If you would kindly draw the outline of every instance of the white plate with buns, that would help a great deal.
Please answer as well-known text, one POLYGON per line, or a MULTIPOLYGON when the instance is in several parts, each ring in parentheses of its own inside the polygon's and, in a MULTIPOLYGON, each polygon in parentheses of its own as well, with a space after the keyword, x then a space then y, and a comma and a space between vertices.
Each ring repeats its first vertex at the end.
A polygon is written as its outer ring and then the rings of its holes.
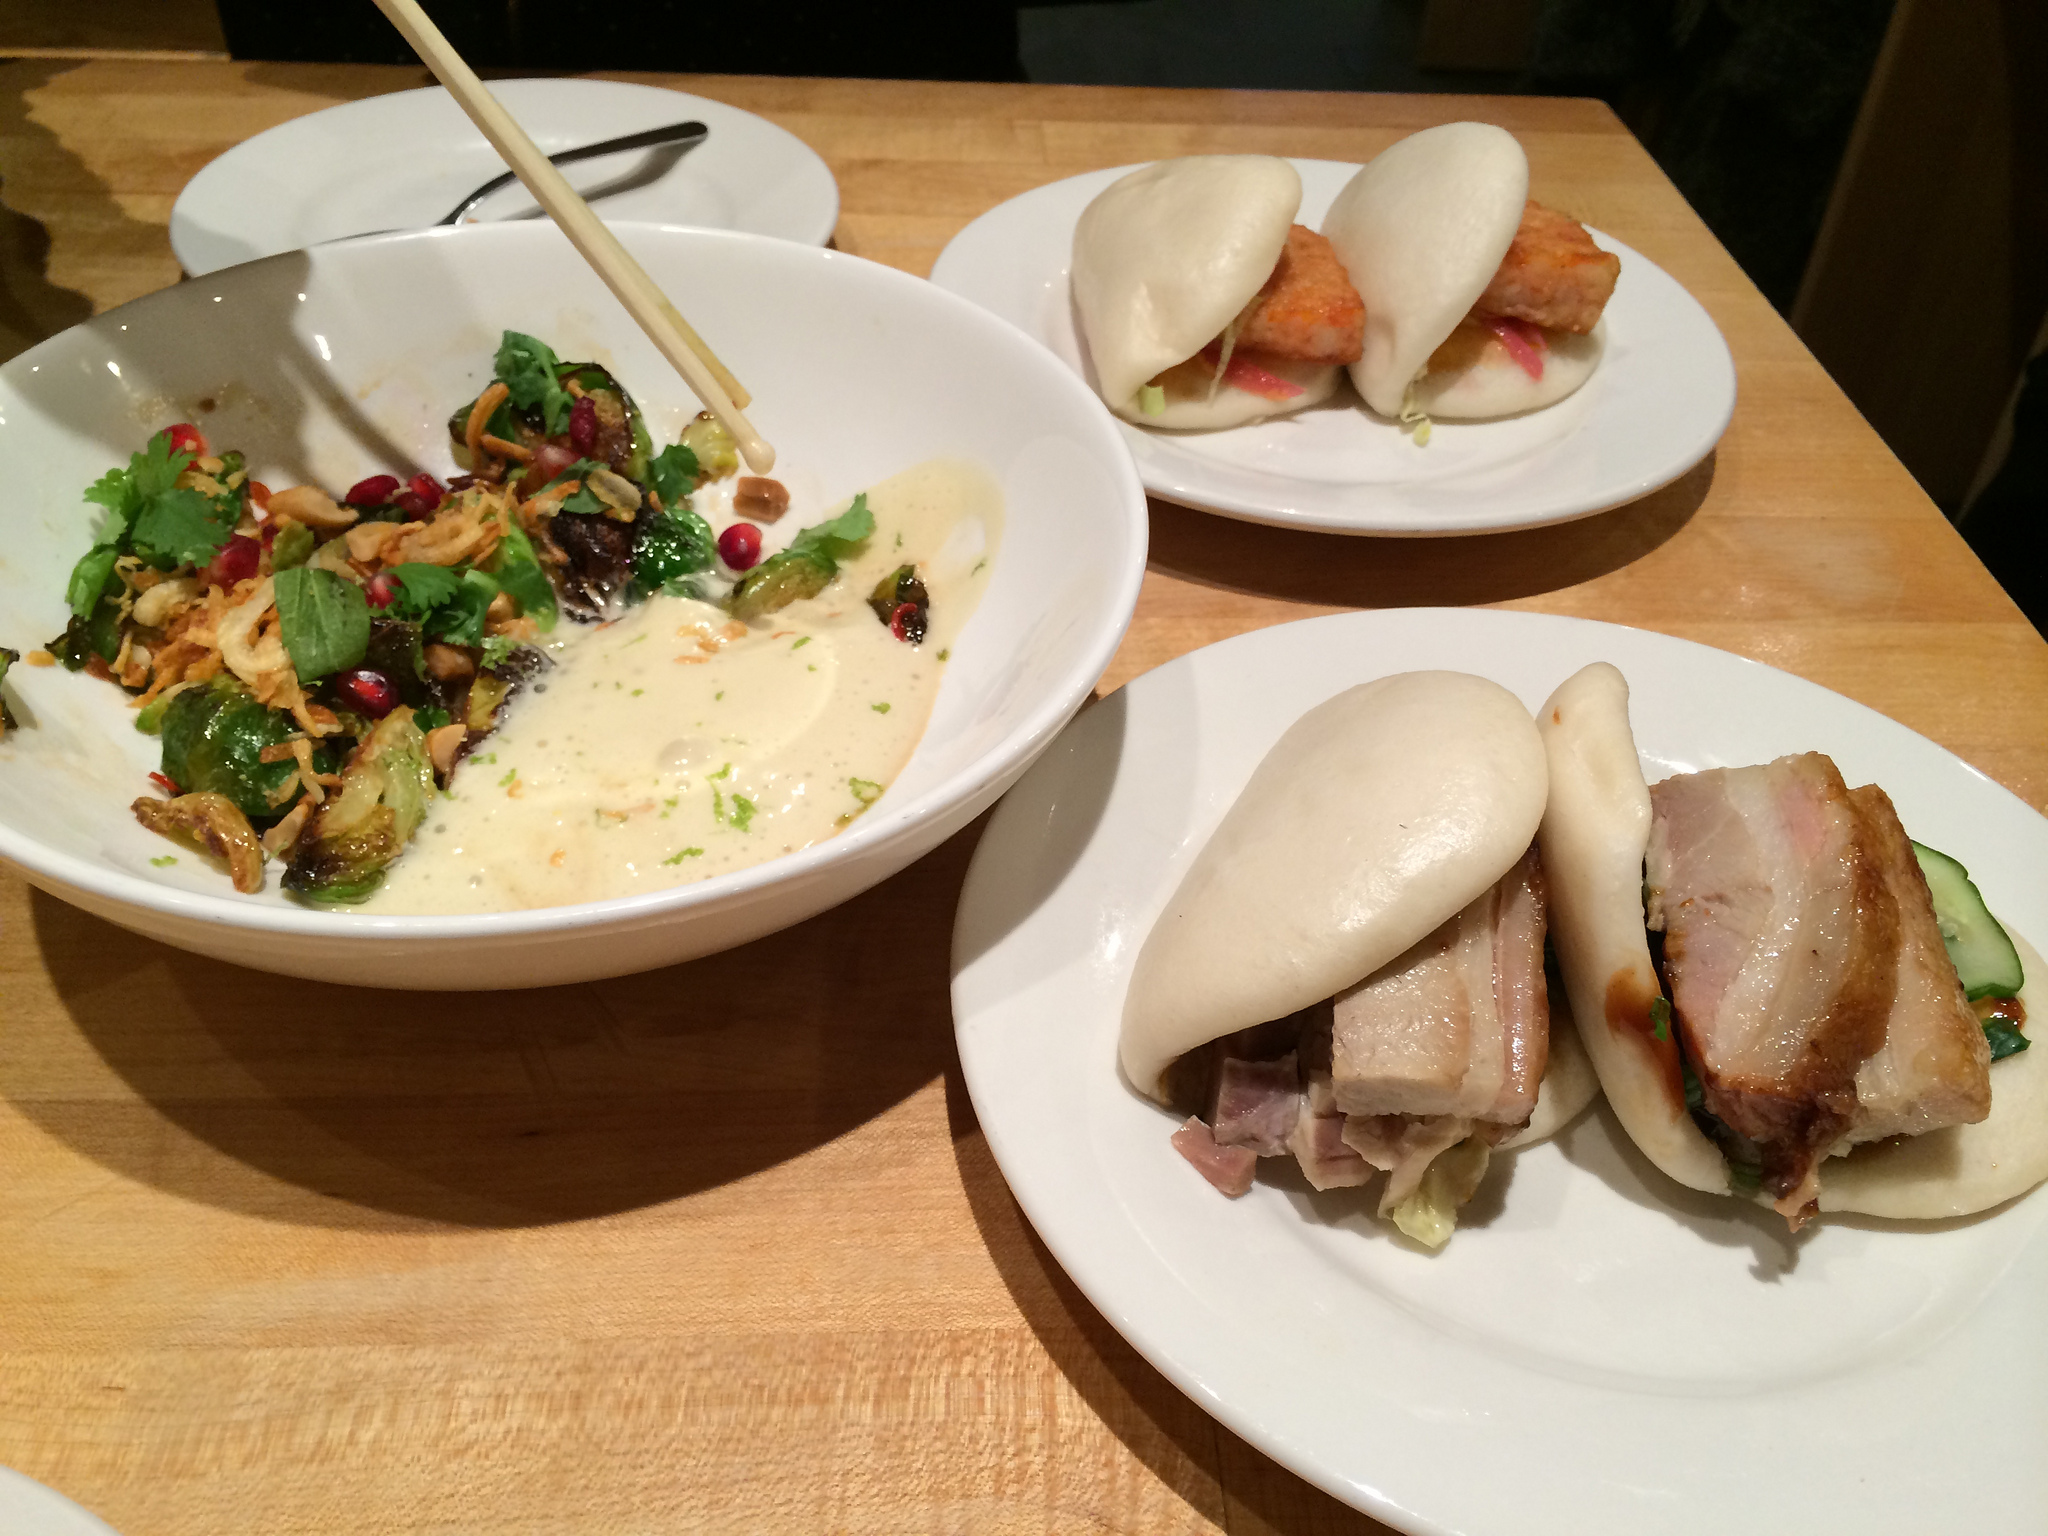
MULTIPOLYGON (((1669 274, 1624 244, 1593 230, 1596 243, 1621 257, 1621 276, 1605 312, 1606 353, 1587 384, 1555 406, 1480 423, 1437 421, 1424 444, 1395 422, 1369 412, 1347 384, 1327 401, 1287 415, 1214 431, 1165 431, 1119 422, 1149 493, 1165 500, 1245 521, 1347 534, 1423 536, 1490 532, 1567 521, 1631 502, 1683 475, 1712 451, 1733 415, 1737 380, 1728 347, 1705 309, 1669 274)), ((1093 385, 1094 376, 1075 316, 1069 280, 1074 227, 1089 202, 1135 167, 1123 166, 1061 180, 1015 197, 976 219, 949 243, 931 272, 932 281, 980 304, 1027 332, 1093 385)), ((1357 164, 1295 158, 1304 189, 1297 222, 1316 228, 1357 164)))

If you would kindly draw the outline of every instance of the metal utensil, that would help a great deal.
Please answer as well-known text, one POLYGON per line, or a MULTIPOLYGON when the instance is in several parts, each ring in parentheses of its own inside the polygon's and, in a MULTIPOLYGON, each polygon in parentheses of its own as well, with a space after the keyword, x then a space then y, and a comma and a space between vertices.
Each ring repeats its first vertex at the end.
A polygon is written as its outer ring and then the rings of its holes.
MULTIPOLYGON (((700 121, 693 120, 645 130, 586 146, 566 150, 546 157, 552 165, 561 166, 613 153, 672 145, 692 146, 708 137, 708 128, 700 121)), ((481 185, 436 224, 451 225, 459 222, 484 199, 518 179, 515 172, 507 171, 481 185)))

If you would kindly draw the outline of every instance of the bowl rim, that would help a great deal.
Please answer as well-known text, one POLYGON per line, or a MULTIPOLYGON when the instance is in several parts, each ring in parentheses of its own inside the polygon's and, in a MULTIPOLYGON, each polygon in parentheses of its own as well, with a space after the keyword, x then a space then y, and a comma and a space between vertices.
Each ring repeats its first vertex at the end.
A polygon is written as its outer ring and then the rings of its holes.
MULTIPOLYGON (((993 341, 1075 400, 1107 453, 1128 552, 1103 612, 1116 616, 1089 639, 1080 657, 1010 731, 980 752, 964 770, 877 818, 871 811, 837 834, 796 851, 689 884, 589 902, 484 913, 418 914, 365 912, 355 908, 259 905, 226 895, 177 889, 49 847, 0 821, 0 858, 27 874, 119 906, 142 909, 173 919, 326 940, 421 943, 540 934, 683 918, 699 909, 720 907, 817 874, 908 838, 1028 765, 1088 697, 1118 649, 1132 618, 1148 562, 1149 522, 1146 494, 1129 451, 1098 398, 1041 343, 971 302, 896 268, 845 252, 748 232, 649 222, 617 221, 628 239, 759 247, 769 259, 848 269, 861 281, 923 295, 914 302, 936 306, 993 341)), ((547 220, 460 225, 366 235, 255 260, 142 296, 69 327, 0 365, 0 378, 27 395, 23 381, 83 331, 117 326, 139 309, 242 274, 289 260, 348 261, 359 251, 447 240, 537 244, 560 236, 547 220)))

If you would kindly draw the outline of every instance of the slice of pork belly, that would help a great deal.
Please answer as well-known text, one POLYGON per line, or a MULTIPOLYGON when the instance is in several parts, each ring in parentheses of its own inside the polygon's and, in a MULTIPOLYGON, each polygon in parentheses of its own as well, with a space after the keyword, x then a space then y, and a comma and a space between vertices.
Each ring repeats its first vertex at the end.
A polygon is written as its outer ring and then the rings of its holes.
POLYGON ((1209 1121, 1216 1143, 1248 1148, 1261 1157, 1287 1154, 1302 1098, 1295 1054, 1291 1052, 1275 1060, 1261 1062, 1226 1057, 1218 1074, 1216 1100, 1209 1121))
POLYGON ((1346 1117, 1337 1106, 1331 1070, 1331 1011, 1325 1007, 1303 1030, 1298 1047, 1301 1089, 1295 1126, 1288 1144, 1309 1183, 1318 1190, 1363 1185, 1378 1171, 1342 1140, 1346 1117))
POLYGON ((1402 956, 1333 1000, 1333 1074, 1336 1105, 1349 1115, 1448 1116, 1520 1124, 1533 1109, 1547 1055, 1548 1023, 1542 969, 1545 893, 1534 847, 1507 876, 1402 956))
POLYGON ((1197 1117, 1190 1117, 1171 1137, 1172 1146, 1214 1187, 1227 1196, 1237 1198, 1246 1193, 1253 1183, 1258 1154, 1245 1147, 1222 1146, 1215 1141, 1209 1126, 1197 1117))
POLYGON ((1869 784, 1850 793, 1874 838, 1874 851, 1899 912, 1899 942, 1893 999, 1883 1045, 1860 1065, 1856 1080, 1858 1108, 1849 1139, 1861 1142, 1984 1120, 1990 1111, 1989 1046, 1943 943, 1928 887, 1892 804, 1882 788, 1869 784))
POLYGON ((1876 840, 1831 759, 1810 752, 1764 765, 1681 775, 1651 787, 1652 825, 1646 860, 1649 926, 1664 932, 1663 964, 1671 1002, 1710 1112, 1761 1150, 1764 1186, 1795 1225, 1814 1194, 1816 1162, 1849 1129, 1857 1112, 1857 1070, 1884 1042, 1898 962, 1899 914, 1875 850, 1876 840))

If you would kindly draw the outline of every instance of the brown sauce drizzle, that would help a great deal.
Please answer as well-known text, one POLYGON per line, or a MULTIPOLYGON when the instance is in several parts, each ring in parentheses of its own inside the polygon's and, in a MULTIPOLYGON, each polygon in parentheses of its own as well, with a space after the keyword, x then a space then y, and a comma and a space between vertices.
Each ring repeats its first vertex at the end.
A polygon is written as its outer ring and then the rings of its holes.
POLYGON ((1657 1070, 1674 1113, 1687 1114, 1678 1047, 1675 1038, 1675 1015, 1664 1040, 1658 1039, 1650 1007, 1659 995, 1646 990, 1631 970, 1618 970, 1611 975, 1605 998, 1605 1015, 1610 1028, 1635 1040, 1657 1070))

